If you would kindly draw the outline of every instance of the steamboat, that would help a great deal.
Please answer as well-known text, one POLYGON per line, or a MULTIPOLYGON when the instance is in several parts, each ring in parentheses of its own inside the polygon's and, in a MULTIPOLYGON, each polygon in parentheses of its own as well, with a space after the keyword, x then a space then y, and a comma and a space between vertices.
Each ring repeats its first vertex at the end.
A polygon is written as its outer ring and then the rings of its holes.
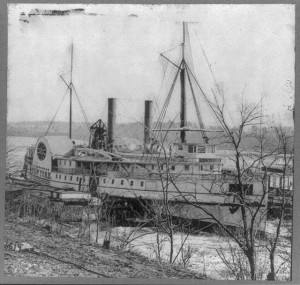
MULTIPOLYGON (((162 54, 166 61, 176 67, 177 71, 157 122, 153 128, 153 102, 149 100, 145 101, 143 151, 131 153, 119 151, 115 144, 116 118, 116 110, 117 98, 108 98, 108 112, 107 125, 100 119, 91 126, 88 146, 76 145, 72 138, 72 94, 73 90, 72 75, 68 84, 65 80, 70 92, 70 122, 69 137, 44 135, 38 139, 35 146, 28 147, 24 164, 23 175, 27 180, 57 188, 83 193, 89 193, 93 196, 98 197, 105 195, 117 199, 119 204, 135 209, 141 201, 150 201, 157 204, 167 201, 171 208, 173 216, 211 223, 215 223, 216 219, 227 225, 238 227, 242 224, 240 208, 236 199, 237 188, 234 176, 227 173, 223 170, 223 158, 216 153, 216 146, 209 142, 208 133, 216 131, 205 129, 197 102, 197 98, 194 89, 198 82, 190 67, 185 59, 185 40, 187 27, 183 22, 183 40, 181 44, 181 59, 179 63, 172 61, 162 54), (163 128, 162 123, 177 80, 180 82, 180 128, 163 128), (188 126, 187 115, 187 92, 188 86, 195 106, 199 127, 194 129, 188 126), (163 140, 167 133, 180 132, 180 140, 167 145, 163 140), (201 139, 197 142, 187 141, 187 132, 199 132, 201 139)), ((263 184, 258 180, 245 183, 245 195, 250 210, 256 208, 263 194, 263 184)), ((263 204, 260 208, 257 218, 257 227, 263 230, 265 226, 265 216, 262 209, 267 205, 263 204)), ((72 48, 71 67, 72 72, 73 52, 72 48)))

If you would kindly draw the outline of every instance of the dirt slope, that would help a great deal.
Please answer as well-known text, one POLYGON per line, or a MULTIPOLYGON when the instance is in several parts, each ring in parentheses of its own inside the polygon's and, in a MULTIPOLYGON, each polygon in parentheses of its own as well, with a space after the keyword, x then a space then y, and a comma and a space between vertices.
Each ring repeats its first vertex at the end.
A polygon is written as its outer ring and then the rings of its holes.
POLYGON ((113 251, 104 249, 100 246, 96 246, 88 243, 86 239, 82 238, 72 238, 68 236, 50 232, 46 229, 39 225, 18 219, 10 219, 5 226, 5 235, 6 245, 17 242, 20 243, 25 242, 29 244, 33 247, 33 251, 28 250, 14 251, 7 245, 5 251, 5 276, 11 276, 66 277, 74 277, 78 276, 83 277, 118 278, 176 278, 183 279, 197 278, 204 279, 204 276, 199 276, 186 270, 159 265, 155 262, 134 253, 113 251))

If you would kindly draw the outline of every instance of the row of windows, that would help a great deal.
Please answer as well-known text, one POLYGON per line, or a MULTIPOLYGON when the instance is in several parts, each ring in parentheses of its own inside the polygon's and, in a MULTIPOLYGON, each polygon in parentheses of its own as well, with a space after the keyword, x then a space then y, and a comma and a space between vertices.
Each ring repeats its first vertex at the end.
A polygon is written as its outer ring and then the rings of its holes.
MULTIPOLYGON (((211 171, 216 170, 218 169, 218 165, 199 165, 198 168, 200 171, 206 170, 210 170, 211 171)), ((185 171, 189 171, 190 169, 190 165, 184 165, 184 169, 185 171)), ((172 165, 171 168, 172 171, 175 171, 176 169, 175 165, 172 165)), ((164 169, 164 165, 160 165, 160 169, 162 170, 164 169)), ((154 170, 154 165, 152 165, 152 170, 154 170)))
POLYGON ((188 148, 188 153, 198 153, 196 152, 201 153, 205 153, 205 147, 198 146, 198 147, 195 145, 189 145, 188 148))
POLYGON ((44 170, 48 172, 49 172, 49 168, 42 167, 34 165, 36 166, 32 167, 32 169, 37 171, 38 170, 42 170, 40 171, 44 170))
MULTIPOLYGON (((145 186, 144 185, 144 181, 141 181, 140 184, 141 187, 145 186)), ((134 181, 130 181, 130 186, 134 186, 134 181)), ((111 181, 112 186, 114 184, 115 182, 115 181, 113 178, 111 181)), ((122 179, 120 184, 123 185, 124 185, 124 180, 122 179)), ((106 184, 106 180, 104 177, 103 182, 103 184, 106 184)))
POLYGON ((285 179, 279 177, 275 177, 271 176, 269 178, 269 186, 273 188, 286 188, 292 187, 293 183, 292 178, 288 177, 285 177, 285 179))
MULTIPOLYGON (((56 174, 56 179, 62 179, 62 176, 64 176, 64 180, 67 180, 67 175, 56 174)), ((73 180, 73 176, 71 176, 73 175, 69 176, 69 181, 72 181, 73 180)), ((141 187, 145 186, 144 185, 144 181, 141 181, 140 184, 141 187)), ((130 181, 130 186, 134 186, 134 181, 130 181)), ((115 184, 115 179, 112 179, 111 182, 112 185, 115 184)), ((77 175, 76 179, 77 183, 79 181, 79 177, 77 175)), ((122 178, 121 183, 121 185, 124 185, 124 181, 122 178)), ((104 177, 103 182, 105 184, 106 184, 106 180, 104 177)), ((99 184, 99 178, 97 178, 97 184, 99 184)), ((85 182, 85 178, 84 179, 83 177, 82 182, 85 182)))
MULTIPOLYGON (((56 174, 56 179, 62 179, 62 176, 64 176, 64 180, 66 181, 67 179, 67 175, 64 175, 56 174)), ((74 181, 79 182, 80 178, 82 181, 83 182, 87 181, 86 180, 85 178, 81 178, 77 176, 75 180, 74 178, 74 181)), ((73 176, 71 176, 73 175, 69 176, 69 181, 73 181, 73 176)), ((97 179, 97 185, 99 185, 99 177, 95 179, 97 179)))
MULTIPOLYGON (((56 179, 62 179, 62 176, 64 176, 64 180, 67 180, 67 175, 64 175, 56 174, 56 179)), ((71 176, 73 175, 69 176, 69 181, 73 181, 73 176, 71 176)), ((79 182, 77 181, 79 181, 79 177, 77 176, 75 181, 79 182)), ((81 178, 83 183, 84 181, 85 183, 85 178, 81 178)))
MULTIPOLYGON (((201 146, 193 145, 188 145, 188 153, 205 153, 205 147, 201 146)), ((179 148, 177 149, 182 151, 183 150, 183 146, 181 145, 179 145, 178 147, 179 148)))
MULTIPOLYGON (((63 177, 63 178, 66 182, 67 178, 67 175, 56 174, 55 178, 58 179, 62 179, 62 175, 63 177)), ((69 181, 73 181, 73 176, 71 176, 73 175, 69 176, 69 181)), ((79 177, 77 176, 75 180, 77 182, 79 181, 79 177)), ((85 182, 85 178, 83 178, 82 181, 85 182)))
POLYGON ((62 161, 63 160, 58 160, 58 165, 62 165, 66 166, 67 164, 67 162, 70 162, 68 163, 70 167, 71 165, 71 161, 67 161, 66 160, 62 161))
POLYGON ((50 172, 40 170, 34 169, 33 170, 33 174, 38 175, 41 177, 50 178, 50 172))
POLYGON ((221 162, 221 159, 219 158, 213 158, 211 159, 207 158, 203 159, 205 158, 201 158, 200 157, 199 162, 221 162))

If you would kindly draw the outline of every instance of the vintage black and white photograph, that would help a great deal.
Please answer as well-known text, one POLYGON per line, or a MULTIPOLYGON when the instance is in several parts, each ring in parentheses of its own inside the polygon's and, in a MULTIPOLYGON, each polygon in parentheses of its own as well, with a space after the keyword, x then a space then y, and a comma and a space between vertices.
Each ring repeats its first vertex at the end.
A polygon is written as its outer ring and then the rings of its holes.
POLYGON ((295 5, 286 4, 60 4, 8 4, 7 131, 6 155, 4 271, 6 277, 81 277, 107 279, 136 278, 140 280, 160 279, 209 280, 278 280, 282 282, 292 280, 294 121, 295 57, 295 5))

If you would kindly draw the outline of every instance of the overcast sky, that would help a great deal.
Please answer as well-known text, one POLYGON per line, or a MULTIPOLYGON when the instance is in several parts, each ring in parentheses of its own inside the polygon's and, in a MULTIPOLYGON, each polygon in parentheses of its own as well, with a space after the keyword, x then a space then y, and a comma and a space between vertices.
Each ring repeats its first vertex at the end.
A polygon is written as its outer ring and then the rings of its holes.
MULTIPOLYGON (((293 105, 294 97, 294 40, 295 18, 293 5, 106 5, 55 5, 15 4, 9 6, 8 75, 8 121, 51 120, 59 105, 66 91, 66 87, 58 75, 62 74, 69 82, 70 70, 70 44, 74 43, 74 57, 73 82, 82 104, 91 123, 100 118, 106 120, 107 97, 117 97, 118 122, 142 121, 145 99, 156 100, 161 107, 168 91, 167 84, 171 82, 171 77, 161 86, 165 63, 159 54, 180 45, 182 41, 182 21, 190 22, 189 31, 192 53, 196 76, 208 96, 215 84, 201 49, 202 45, 218 83, 222 85, 230 102, 230 112, 235 112, 236 106, 242 99, 251 102, 258 102, 264 94, 264 112, 275 118, 287 119, 288 106, 293 105), (86 13, 66 16, 27 16, 33 8, 58 10, 84 8, 86 13)), ((168 119, 174 119, 179 113, 179 93, 174 93, 170 112, 166 113, 168 119)), ((68 121, 68 98, 66 97, 57 115, 56 120, 68 121)), ((205 123, 212 124, 208 109, 200 99, 201 110, 205 123)), ((74 121, 84 121, 76 101, 74 107, 74 121)), ((196 121, 194 108, 188 104, 188 120, 196 121)), ((178 48, 167 54, 173 60, 181 54, 178 48)))

